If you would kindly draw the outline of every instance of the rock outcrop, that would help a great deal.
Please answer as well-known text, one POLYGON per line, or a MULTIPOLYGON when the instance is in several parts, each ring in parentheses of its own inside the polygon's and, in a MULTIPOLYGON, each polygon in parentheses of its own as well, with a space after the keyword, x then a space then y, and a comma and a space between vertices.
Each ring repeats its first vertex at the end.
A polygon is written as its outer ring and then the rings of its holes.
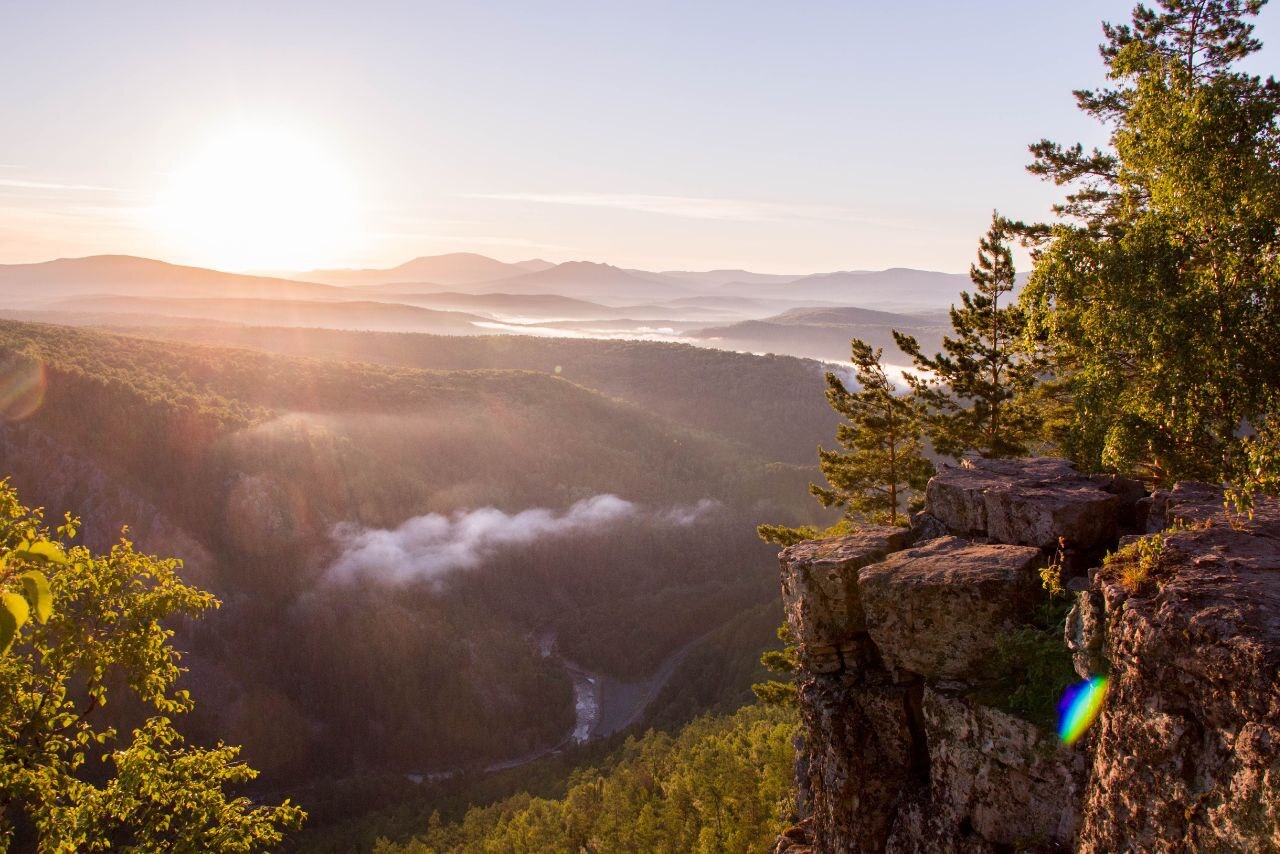
POLYGON ((1280 503, 1263 499, 1252 520, 1226 520, 1220 492, 1200 485, 1178 485, 1167 499, 1169 520, 1192 526, 1165 534, 1158 563, 1149 570, 1149 580, 1131 591, 1102 572, 1095 587, 1081 594, 1081 608, 1102 613, 1101 648, 1111 666, 1108 702, 1094 733, 1091 782, 1083 803, 1084 821, 1077 844, 1082 852, 1106 852, 1119 850, 1280 851, 1280 603, 1280 503))
POLYGON ((1060 536, 1085 549, 1115 541, 1121 498, 1106 488, 1111 483, 1080 474, 1069 461, 1051 458, 1038 458, 1029 460, 984 460, 968 466, 943 470, 929 482, 926 492, 927 512, 945 524, 955 535, 986 538, 996 542, 1053 549, 1060 536))
POLYGON ((857 579, 870 634, 889 672, 934 680, 961 680, 978 669, 993 651, 996 637, 1034 607, 1040 582, 1034 568, 1041 563, 1041 551, 1032 547, 1000 544, 975 544, 956 537, 943 537, 892 555, 860 572, 857 579))
POLYGON ((1280 851, 1280 534, 1280 503, 1262 499, 1252 520, 1224 518, 1221 491, 1192 483, 1150 497, 1132 480, 1084 475, 1063 460, 981 461, 939 473, 928 486, 926 508, 907 529, 872 528, 850 537, 800 543, 781 554, 784 599, 790 628, 801 644, 800 707, 804 733, 800 763, 803 820, 779 840, 779 852, 1214 851, 1280 851), (1075 601, 1061 649, 1082 677, 1107 674, 1110 686, 1100 717, 1084 738, 1069 747, 1042 725, 991 705, 988 687, 1001 641, 1028 624, 1045 595, 1038 570, 1063 555, 1058 538, 1096 565, 1103 552, 1148 531, 1160 533, 1162 547, 1144 579, 1120 578, 1116 562, 1071 580, 1075 601))
POLYGON ((909 541, 909 531, 896 527, 869 527, 845 537, 806 541, 789 548, 783 553, 782 593, 784 608, 807 668, 816 674, 840 671, 845 656, 852 656, 854 639, 865 634, 865 616, 857 589, 858 569, 884 559, 890 553, 905 547, 909 541))

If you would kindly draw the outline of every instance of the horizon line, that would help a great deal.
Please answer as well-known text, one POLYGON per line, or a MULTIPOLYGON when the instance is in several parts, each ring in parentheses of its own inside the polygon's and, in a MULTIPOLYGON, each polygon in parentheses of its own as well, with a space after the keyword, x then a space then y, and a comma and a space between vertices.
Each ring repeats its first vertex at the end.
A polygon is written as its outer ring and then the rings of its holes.
POLYGON ((552 265, 551 269, 568 264, 590 264, 610 267, 627 272, 639 272, 653 274, 707 274, 721 272, 737 272, 755 275, 802 278, 843 273, 885 273, 899 270, 947 275, 966 275, 968 271, 949 271, 899 265, 880 268, 857 268, 821 269, 810 272, 772 273, 741 267, 713 267, 705 269, 624 267, 608 262, 578 258, 556 261, 534 257, 509 262, 483 253, 465 250, 424 255, 418 255, 404 261, 384 267, 374 266, 329 267, 306 270, 263 270, 249 269, 237 270, 134 254, 105 252, 72 256, 62 256, 33 261, 0 261, 0 267, 35 266, 60 262, 113 258, 135 260, 241 276, 306 281, 292 278, 310 273, 387 272, 415 261, 461 255, 473 256, 514 267, 532 261, 541 261, 552 265))

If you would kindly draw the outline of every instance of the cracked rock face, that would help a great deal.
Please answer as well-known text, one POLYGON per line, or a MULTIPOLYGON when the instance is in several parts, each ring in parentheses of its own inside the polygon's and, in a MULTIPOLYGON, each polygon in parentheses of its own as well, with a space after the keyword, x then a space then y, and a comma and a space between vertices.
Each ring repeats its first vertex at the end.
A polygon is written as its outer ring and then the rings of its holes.
POLYGON ((910 716, 909 689, 889 684, 881 673, 861 671, 813 678, 801 686, 801 716, 807 733, 808 785, 817 796, 812 800, 811 832, 815 851, 881 851, 886 847, 903 791, 910 788, 916 771, 917 739, 910 716))
POLYGON ((1083 476, 1062 460, 982 461, 935 476, 927 492, 926 516, 913 524, 912 547, 897 529, 871 529, 856 537, 799 544, 783 553, 783 591, 792 628, 810 650, 801 657, 800 710, 805 729, 803 770, 808 816, 778 848, 800 852, 1219 851, 1280 851, 1280 501, 1259 499, 1252 521, 1224 516, 1221 490, 1190 483, 1148 496, 1124 478, 1083 476), (1118 531, 1163 531, 1160 560, 1132 590, 1119 584, 1111 567, 1068 580, 1076 602, 1063 639, 1081 676, 1109 673, 1110 685, 1101 716, 1081 741, 1069 748, 1031 722, 979 703, 968 688, 981 678, 999 634, 1027 619, 1041 594, 1036 570, 1062 535, 1091 557, 1116 546, 1118 531))
POLYGON ((1064 748, 1037 726, 1007 713, 924 687, 922 708, 929 755, 929 788, 903 809, 887 846, 887 851, 995 851, 1002 847, 1020 850, 1069 850, 1079 822, 1079 799, 1085 783, 1087 765, 1084 751, 1064 748))
POLYGON ((1092 783, 1086 795, 1079 849, 1088 852, 1131 850, 1280 851, 1280 593, 1280 503, 1262 500, 1252 523, 1234 527, 1224 520, 1220 492, 1206 488, 1179 485, 1169 497, 1169 515, 1211 526, 1167 534, 1161 559, 1151 582, 1132 592, 1101 578, 1107 610, 1106 654, 1111 663, 1111 687, 1095 733, 1092 783))
POLYGON ((1076 547, 1087 549, 1114 541, 1122 498, 1108 489, 1108 484, 1082 474, 1068 461, 1052 458, 1026 460, 973 460, 960 467, 943 469, 927 484, 926 499, 928 512, 945 524, 953 534, 970 537, 984 537, 997 542, 1051 549, 1063 535, 1076 547))
POLYGON ((917 675, 929 680, 965 680, 978 671, 994 650, 997 636, 1033 609, 1038 597, 1039 578, 1034 568, 1041 562, 1041 550, 1026 546, 972 543, 956 537, 942 537, 894 554, 858 573, 868 630, 888 669, 917 675))
POLYGON ((780 556, 783 604, 790 629, 801 647, 801 653, 813 672, 834 672, 840 669, 841 656, 847 659, 853 654, 851 645, 856 635, 865 632, 865 617, 858 588, 858 570, 907 545, 910 534, 905 528, 873 525, 848 536, 803 542, 785 549, 780 556))

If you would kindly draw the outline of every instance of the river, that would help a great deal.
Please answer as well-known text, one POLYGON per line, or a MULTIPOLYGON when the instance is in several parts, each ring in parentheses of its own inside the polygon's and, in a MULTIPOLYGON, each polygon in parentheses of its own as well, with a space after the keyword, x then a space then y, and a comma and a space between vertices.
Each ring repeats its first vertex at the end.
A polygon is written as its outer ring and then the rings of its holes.
MULTIPOLYGON (((488 774, 521 766, 558 752, 574 744, 581 744, 619 732, 637 723, 646 709, 666 684, 696 641, 692 641, 668 656, 651 676, 636 682, 625 682, 610 676, 590 671, 556 654, 554 634, 545 633, 536 640, 540 653, 545 658, 556 657, 572 680, 576 723, 568 736, 558 743, 520 756, 494 762, 484 768, 488 774)), ((408 772, 405 776, 415 783, 446 780, 459 773, 460 769, 408 772)))

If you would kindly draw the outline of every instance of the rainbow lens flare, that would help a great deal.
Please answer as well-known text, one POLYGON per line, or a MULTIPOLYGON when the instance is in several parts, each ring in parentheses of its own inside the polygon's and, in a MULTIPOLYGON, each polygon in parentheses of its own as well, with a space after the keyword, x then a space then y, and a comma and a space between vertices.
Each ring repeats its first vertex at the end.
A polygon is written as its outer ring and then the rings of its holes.
POLYGON ((0 361, 0 421, 11 421, 24 419, 34 414, 43 403, 47 384, 46 373, 42 362, 33 357, 22 355, 0 361))
POLYGON ((1101 710, 1106 695, 1108 684, 1106 677, 1098 676, 1068 688, 1059 703, 1059 737, 1064 744, 1071 745, 1078 741, 1097 718, 1101 710))

